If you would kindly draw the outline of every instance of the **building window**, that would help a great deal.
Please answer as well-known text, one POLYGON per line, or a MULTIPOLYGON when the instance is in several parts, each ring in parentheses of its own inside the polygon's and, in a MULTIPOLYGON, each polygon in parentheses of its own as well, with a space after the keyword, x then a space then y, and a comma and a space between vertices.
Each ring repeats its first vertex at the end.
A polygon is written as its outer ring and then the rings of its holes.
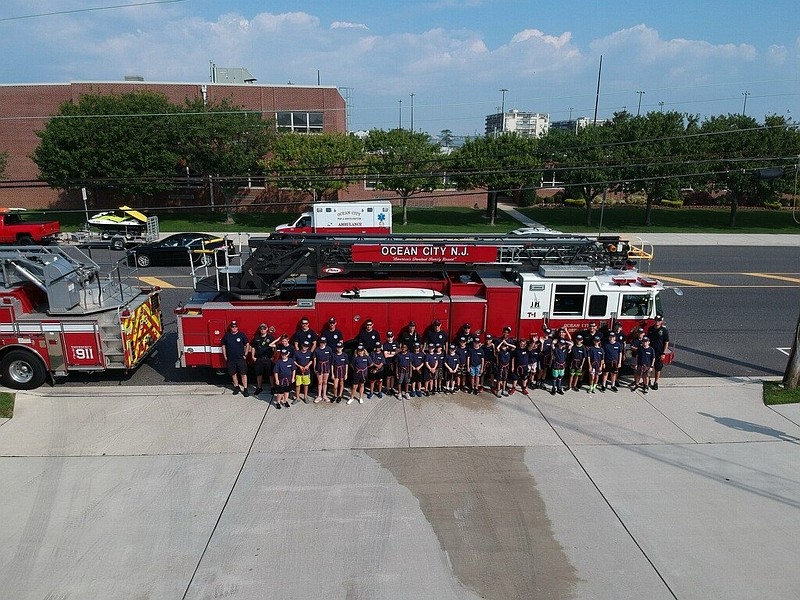
POLYGON ((323 123, 324 121, 322 112, 286 111, 280 111, 276 113, 276 123, 278 132, 307 133, 321 133, 323 130, 323 123))

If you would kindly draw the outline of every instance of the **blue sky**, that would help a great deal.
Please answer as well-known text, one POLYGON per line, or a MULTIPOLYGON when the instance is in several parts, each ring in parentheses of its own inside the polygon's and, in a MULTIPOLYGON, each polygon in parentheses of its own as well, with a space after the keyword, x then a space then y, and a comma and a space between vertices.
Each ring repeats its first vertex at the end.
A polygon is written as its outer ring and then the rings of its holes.
POLYGON ((498 110, 505 87, 505 108, 545 112, 554 120, 593 114, 598 61, 604 55, 598 116, 602 119, 624 108, 635 113, 641 90, 642 112, 662 109, 708 115, 742 111, 746 95, 746 113, 760 119, 775 112, 800 120, 800 15, 795 2, 776 0, 762 4, 737 0, 673 0, 669 2, 616 1, 458 0, 349 1, 287 0, 192 0, 17 19, 26 15, 144 3, 150 0, 4 0, 0 6, 0 50, 4 59, 0 83, 52 82, 122 79, 125 74, 139 74, 152 81, 208 81, 209 60, 221 67, 245 66, 263 84, 316 84, 318 69, 323 84, 350 88, 350 124, 352 129, 395 128, 401 119, 407 128, 410 118, 410 93, 414 93, 414 128, 435 134, 446 128, 461 136, 482 133, 484 116, 498 110))

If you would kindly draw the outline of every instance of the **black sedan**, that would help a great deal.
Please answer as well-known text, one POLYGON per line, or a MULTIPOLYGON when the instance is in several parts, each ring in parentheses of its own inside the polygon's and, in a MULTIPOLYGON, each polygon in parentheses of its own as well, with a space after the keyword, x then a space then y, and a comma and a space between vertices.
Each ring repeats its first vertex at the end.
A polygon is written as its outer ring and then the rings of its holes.
POLYGON ((235 251, 231 241, 207 233, 177 233, 157 241, 138 246, 129 252, 127 260, 129 265, 144 268, 152 266, 189 266, 190 262, 197 266, 204 266, 214 264, 214 253, 217 252, 217 260, 221 263, 225 261, 224 253, 220 250, 225 246, 230 255, 235 251))

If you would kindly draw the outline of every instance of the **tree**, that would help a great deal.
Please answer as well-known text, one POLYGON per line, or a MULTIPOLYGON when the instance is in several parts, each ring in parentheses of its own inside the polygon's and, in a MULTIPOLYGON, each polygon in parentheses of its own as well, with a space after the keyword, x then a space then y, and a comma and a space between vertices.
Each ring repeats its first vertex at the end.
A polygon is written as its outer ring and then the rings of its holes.
POLYGON ((689 158, 691 143, 686 134, 697 130, 697 118, 671 111, 665 113, 654 111, 642 116, 631 117, 627 114, 619 114, 614 123, 616 138, 620 143, 615 149, 618 161, 626 166, 619 173, 620 178, 630 183, 632 189, 644 192, 646 199, 644 224, 650 227, 652 219, 652 208, 655 201, 662 200, 669 194, 680 188, 680 175, 693 168, 689 158))
POLYGON ((230 219, 230 198, 236 190, 244 185, 249 175, 261 171, 261 164, 275 138, 274 122, 265 119, 257 112, 243 110, 224 99, 220 104, 205 105, 201 99, 186 102, 180 122, 180 138, 175 145, 181 155, 181 165, 192 173, 213 176, 224 193, 230 219))
POLYGON ((451 144, 453 143, 454 137, 451 130, 447 129, 442 129, 439 137, 441 145, 446 148, 450 148, 451 144))
POLYGON ((7 166, 8 158, 8 152, 0 152, 0 179, 5 178, 5 174, 7 166))
POLYGON ((442 186, 442 175, 438 172, 440 159, 442 155, 439 145, 433 142, 427 133, 413 132, 403 129, 394 129, 389 131, 371 130, 365 141, 365 150, 367 154, 367 177, 376 182, 376 189, 396 192, 402 199, 403 225, 407 224, 407 206, 409 198, 419 193, 430 192, 442 186))
POLYGON ((76 103, 68 102, 61 104, 58 115, 50 119, 43 130, 36 133, 42 140, 32 156, 40 171, 40 177, 52 187, 66 190, 79 188, 89 182, 126 196, 148 195, 171 188, 175 167, 180 157, 176 149, 178 134, 178 121, 175 117, 180 108, 169 102, 165 96, 151 92, 139 92, 121 95, 84 95, 76 103))
POLYGON ((798 321, 793 342, 786 369, 782 383, 786 388, 796 390, 800 387, 800 317, 798 317, 798 321))
POLYGON ((497 197, 500 192, 511 192, 533 187, 540 178, 542 165, 537 152, 537 139, 529 137, 521 136, 514 133, 505 133, 498 136, 488 136, 469 140, 452 155, 454 168, 452 174, 452 179, 459 189, 466 190, 479 188, 487 190, 487 210, 492 226, 495 222, 497 197))
POLYGON ((279 186, 311 193, 315 202, 332 192, 340 190, 363 177, 363 144, 357 137, 339 133, 299 134, 295 133, 286 133, 277 137, 263 165, 266 173, 274 178, 279 186))
POLYGON ((612 123, 581 128, 577 132, 556 130, 551 130, 546 137, 541 140, 540 153, 546 163, 556 171, 556 177, 562 181, 567 188, 575 187, 580 190, 585 201, 585 221, 587 226, 591 226, 591 212, 595 199, 606 190, 617 185, 620 176, 616 146, 614 146, 616 130, 612 123))

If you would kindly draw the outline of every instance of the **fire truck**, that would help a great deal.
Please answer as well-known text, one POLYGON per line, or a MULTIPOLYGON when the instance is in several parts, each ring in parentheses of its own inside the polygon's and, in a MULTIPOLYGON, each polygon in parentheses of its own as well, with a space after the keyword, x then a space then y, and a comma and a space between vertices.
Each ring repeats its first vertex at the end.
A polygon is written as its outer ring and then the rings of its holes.
POLYGON ((610 325, 619 320, 627 333, 639 326, 648 326, 661 311, 660 293, 665 289, 662 283, 637 271, 634 262, 652 259, 652 249, 634 245, 617 237, 551 236, 415 236, 332 238, 319 236, 291 239, 251 238, 241 264, 216 265, 207 276, 196 278, 194 297, 176 309, 178 336, 178 366, 223 368, 220 340, 230 320, 237 320, 240 329, 250 336, 263 321, 279 333, 293 334, 301 319, 308 318, 316 332, 333 316, 347 341, 355 338, 368 318, 381 333, 390 330, 399 334, 413 319, 421 332, 437 318, 452 337, 466 322, 475 330, 497 335, 510 326, 514 337, 527 337, 549 328, 583 329, 591 322, 610 325))
POLYGON ((76 371, 93 372, 114 369, 132 370, 145 359, 163 333, 159 288, 138 287, 135 277, 122 271, 122 263, 102 275, 99 266, 76 248, 29 246, 0 246, 0 379, 5 386, 16 389, 34 389, 50 379, 76 371))

